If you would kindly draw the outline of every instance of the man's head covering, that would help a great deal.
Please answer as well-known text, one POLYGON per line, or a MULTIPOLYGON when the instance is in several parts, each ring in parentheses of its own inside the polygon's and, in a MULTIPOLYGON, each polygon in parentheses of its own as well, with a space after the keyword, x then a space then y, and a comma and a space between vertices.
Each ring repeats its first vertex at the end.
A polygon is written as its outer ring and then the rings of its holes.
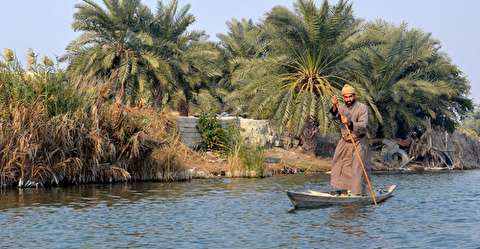
POLYGON ((356 94, 356 92, 354 88, 348 84, 345 84, 342 89, 342 95, 355 94, 356 94))

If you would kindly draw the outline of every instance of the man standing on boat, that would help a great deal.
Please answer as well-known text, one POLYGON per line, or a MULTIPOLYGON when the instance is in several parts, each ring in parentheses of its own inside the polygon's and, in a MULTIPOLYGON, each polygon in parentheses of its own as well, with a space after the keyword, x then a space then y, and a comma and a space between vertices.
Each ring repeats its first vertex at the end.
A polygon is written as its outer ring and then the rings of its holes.
POLYGON ((356 101, 356 90, 351 86, 347 84, 342 89, 342 94, 345 105, 339 105, 336 96, 332 96, 331 101, 333 106, 330 110, 332 117, 341 122, 341 138, 336 146, 331 173, 331 186, 336 190, 349 190, 352 195, 362 195, 366 194, 366 185, 362 167, 360 160, 363 160, 368 168, 369 163, 368 152, 368 142, 366 137, 368 120, 368 107, 364 104, 356 101), (360 159, 355 155, 355 147, 352 141, 352 137, 355 142, 362 158, 360 159), (350 134, 345 125, 351 132, 350 134))

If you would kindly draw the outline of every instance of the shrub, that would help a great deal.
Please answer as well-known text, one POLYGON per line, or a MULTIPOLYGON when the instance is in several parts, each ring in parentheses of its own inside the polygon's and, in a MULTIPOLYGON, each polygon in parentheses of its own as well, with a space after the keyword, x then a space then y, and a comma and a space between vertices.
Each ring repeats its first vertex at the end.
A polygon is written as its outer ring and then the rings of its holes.
POLYGON ((208 150, 223 152, 227 150, 228 142, 228 137, 225 130, 222 126, 220 122, 217 118, 215 113, 212 110, 207 112, 202 112, 199 118, 197 127, 201 135, 202 139, 203 146, 208 150))

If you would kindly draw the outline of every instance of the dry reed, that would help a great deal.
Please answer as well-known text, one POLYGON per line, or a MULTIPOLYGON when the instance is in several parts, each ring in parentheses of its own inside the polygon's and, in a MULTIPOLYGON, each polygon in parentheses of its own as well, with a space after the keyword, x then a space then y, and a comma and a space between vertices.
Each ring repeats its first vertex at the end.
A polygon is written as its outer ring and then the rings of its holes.
POLYGON ((151 108, 132 108, 112 103, 108 96, 97 90, 106 85, 100 83, 98 88, 82 88, 72 84, 63 70, 55 69, 50 60, 45 57, 42 64, 36 64, 36 55, 33 50, 29 51, 28 71, 23 68, 11 50, 5 50, 3 58, 0 62, 0 186, 36 187, 58 185, 124 181, 133 180, 159 180, 163 181, 190 179, 177 152, 179 144, 175 129, 174 118, 169 114, 159 112, 151 108))

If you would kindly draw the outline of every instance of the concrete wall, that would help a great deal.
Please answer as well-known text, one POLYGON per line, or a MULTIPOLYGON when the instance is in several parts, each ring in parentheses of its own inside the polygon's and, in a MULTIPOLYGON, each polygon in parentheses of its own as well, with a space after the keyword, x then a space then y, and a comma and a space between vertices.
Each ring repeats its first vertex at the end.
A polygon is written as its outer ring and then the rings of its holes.
MULTIPOLYGON (((270 123, 266 120, 260 120, 248 119, 232 117, 220 117, 219 119, 223 127, 226 128, 233 122, 237 123, 241 130, 241 135, 249 142, 255 143, 261 145, 265 145, 273 143, 274 132, 271 128, 270 123)), ((201 136, 196 126, 198 122, 198 118, 192 117, 180 116, 177 123, 178 129, 180 133, 181 137, 183 143, 192 148, 194 148, 200 145, 202 141, 201 136)))
POLYGON ((199 132, 196 126, 198 122, 198 118, 194 117, 179 116, 177 123, 177 127, 179 131, 181 138, 182 142, 188 146, 192 148, 193 148, 201 144, 202 140, 199 132))
POLYGON ((240 120, 241 135, 249 142, 264 146, 269 144, 273 144, 274 135, 275 135, 269 121, 265 120, 243 119, 242 117, 240 120))

